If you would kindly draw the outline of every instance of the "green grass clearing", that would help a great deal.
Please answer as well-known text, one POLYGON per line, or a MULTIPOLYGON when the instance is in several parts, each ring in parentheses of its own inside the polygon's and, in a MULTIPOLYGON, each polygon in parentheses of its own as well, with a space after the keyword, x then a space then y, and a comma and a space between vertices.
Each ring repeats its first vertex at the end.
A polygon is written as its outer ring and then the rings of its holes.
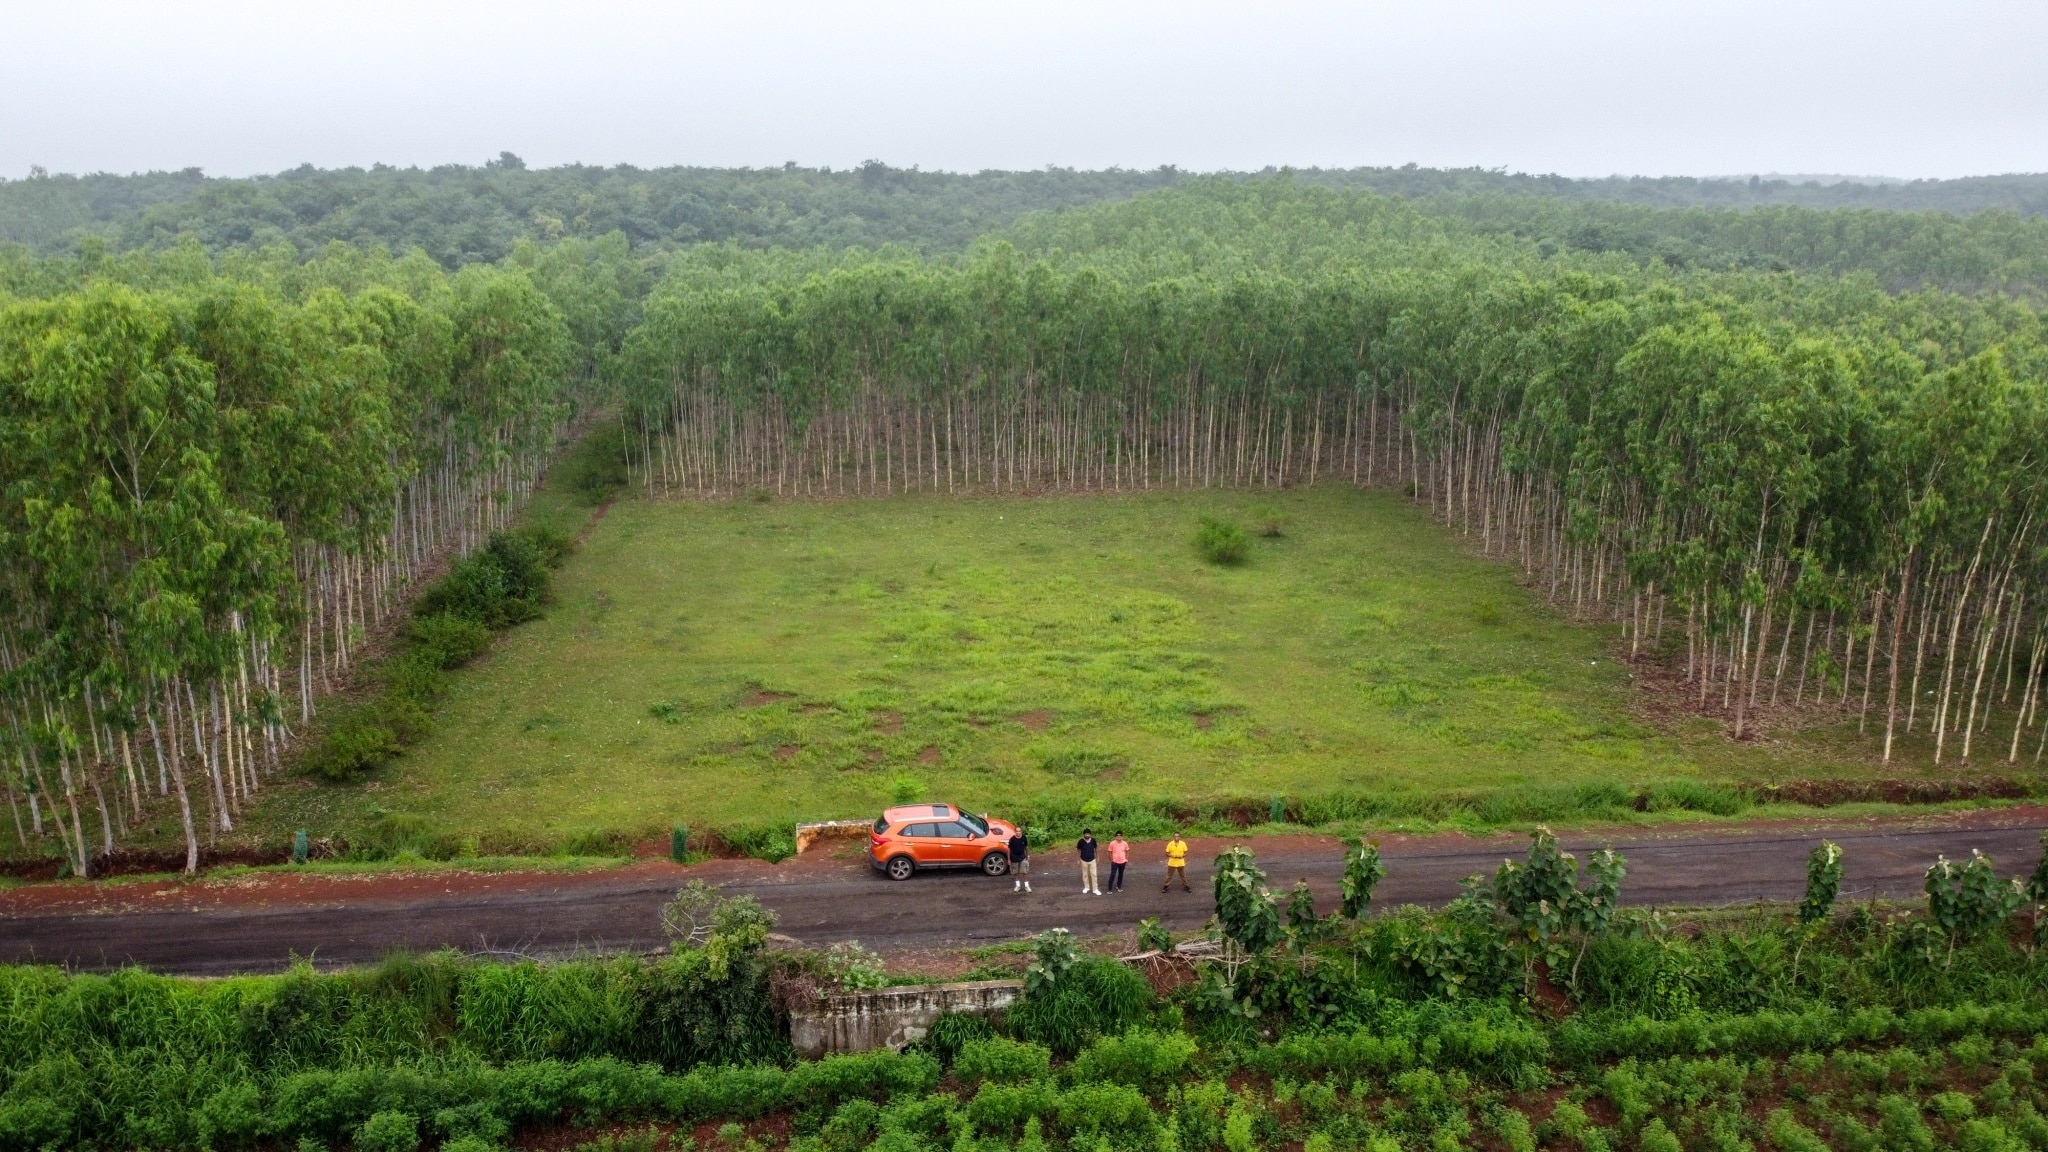
POLYGON ((792 503, 618 502, 557 577, 555 606, 454 679, 433 735, 368 786, 297 790, 262 821, 325 830, 362 820, 372 805, 497 850, 544 847, 601 834, 660 835, 675 820, 706 826, 867 815, 893 799, 941 797, 989 810, 1135 800, 1366 793, 1422 801, 1447 791, 1794 777, 1868 771, 1868 751, 1840 730, 1775 743, 1733 746, 1710 724, 1658 732, 1633 716, 1630 671, 1611 656, 1612 629, 1568 622, 1518 585, 1514 568, 1478 558, 1396 495, 1331 486, 1290 492, 792 503), (1282 537, 1254 536, 1249 561, 1227 569, 1202 562, 1192 541, 1204 513, 1255 526, 1275 510, 1286 519, 1282 537))

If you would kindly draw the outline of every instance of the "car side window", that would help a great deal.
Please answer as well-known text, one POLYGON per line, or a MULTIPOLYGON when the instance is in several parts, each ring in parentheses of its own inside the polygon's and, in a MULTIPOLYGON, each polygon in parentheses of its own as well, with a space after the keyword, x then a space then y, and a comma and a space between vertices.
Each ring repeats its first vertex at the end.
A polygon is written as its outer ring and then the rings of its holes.
POLYGON ((958 822, 948 822, 937 825, 938 834, 943 838, 956 839, 968 839, 972 837, 968 829, 958 822))
POLYGON ((930 838, 938 836, 936 825, 929 823, 918 823, 906 826, 901 834, 907 837, 920 838, 930 838))

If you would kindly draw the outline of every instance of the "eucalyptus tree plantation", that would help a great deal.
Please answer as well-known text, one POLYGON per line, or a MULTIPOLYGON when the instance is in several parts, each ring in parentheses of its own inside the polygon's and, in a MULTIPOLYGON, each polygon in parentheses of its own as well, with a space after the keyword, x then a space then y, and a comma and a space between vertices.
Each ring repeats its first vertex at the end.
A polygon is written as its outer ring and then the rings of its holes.
POLYGON ((1517 562, 1555 603, 1620 625, 1632 656, 1669 653, 1695 707, 1726 716, 1733 737, 1753 736, 1758 710, 1828 709, 1882 730, 1885 762, 1904 733, 1924 732, 1935 765, 2039 759, 2048 566, 2038 522, 2048 470, 2048 342, 2038 310, 2000 297, 1884 293, 1871 281, 1645 271, 1611 261, 1545 261, 1523 243, 1458 233, 1397 204, 1308 191, 1217 186, 1027 223, 960 262, 884 259, 657 290, 626 349, 637 468, 649 493, 831 495, 1350 483, 1399 485, 1487 552, 1517 562))
POLYGON ((396 609, 405 590, 446 551, 466 552, 505 525, 537 477, 563 417, 569 336, 559 311, 522 272, 475 266, 455 274, 335 254, 332 267, 294 268, 295 285, 260 275, 214 276, 202 259, 195 276, 158 262, 144 275, 88 277, 76 287, 0 308, 0 745, 17 837, 55 838, 79 874, 165 805, 175 808, 192 870, 203 838, 232 830, 314 711, 316 697, 346 674, 366 634, 396 609))

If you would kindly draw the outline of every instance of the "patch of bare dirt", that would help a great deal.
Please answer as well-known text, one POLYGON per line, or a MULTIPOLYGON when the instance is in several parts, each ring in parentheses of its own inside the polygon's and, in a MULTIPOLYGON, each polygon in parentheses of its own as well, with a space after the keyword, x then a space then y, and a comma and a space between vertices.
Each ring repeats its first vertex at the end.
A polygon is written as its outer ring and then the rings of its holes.
POLYGON ((1206 713, 1195 713, 1192 717, 1195 727, 1200 731, 1209 731, 1213 726, 1214 722, 1213 715, 1206 713))
POLYGON ((776 759, 785 761, 793 759, 803 751, 803 746, 796 744, 783 744, 774 749, 773 755, 776 759))
POLYGON ((617 497, 616 492, 606 496, 594 510, 575 538, 575 545, 580 548, 608 513, 617 497))
POLYGON ((899 733, 903 726, 903 716, 897 711, 881 711, 873 714, 871 724, 872 729, 879 734, 892 735, 899 733))
POLYGON ((742 707, 751 708, 759 708, 792 699, 794 694, 756 688, 749 691, 741 700, 742 707))
POLYGON ((1029 732, 1040 733, 1048 730, 1057 718, 1057 713, 1049 709, 1037 709, 1015 715, 1013 719, 1020 724, 1029 732))
POLYGON ((942 758, 941 750, 935 745, 925 745, 917 754, 916 759, 919 763, 928 764, 938 764, 942 758))

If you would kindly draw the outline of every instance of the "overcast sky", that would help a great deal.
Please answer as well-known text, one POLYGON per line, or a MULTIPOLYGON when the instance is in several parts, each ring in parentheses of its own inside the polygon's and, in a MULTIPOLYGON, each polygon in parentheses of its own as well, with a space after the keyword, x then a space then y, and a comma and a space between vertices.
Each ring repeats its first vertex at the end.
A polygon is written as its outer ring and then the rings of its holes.
POLYGON ((1410 0, 1404 3, 1242 2, 1074 3, 581 0, 577 3, 518 0, 149 0, 0 0, 0 174, 200 168, 227 176, 313 165, 476 163, 509 149, 533 164, 853 165, 867 158, 944 169, 1181 165, 1193 169, 1369 165, 1482 166, 1577 175, 1781 172, 1948 176, 2048 169, 2048 0, 1794 0, 1663 3, 1652 0, 1410 0))

